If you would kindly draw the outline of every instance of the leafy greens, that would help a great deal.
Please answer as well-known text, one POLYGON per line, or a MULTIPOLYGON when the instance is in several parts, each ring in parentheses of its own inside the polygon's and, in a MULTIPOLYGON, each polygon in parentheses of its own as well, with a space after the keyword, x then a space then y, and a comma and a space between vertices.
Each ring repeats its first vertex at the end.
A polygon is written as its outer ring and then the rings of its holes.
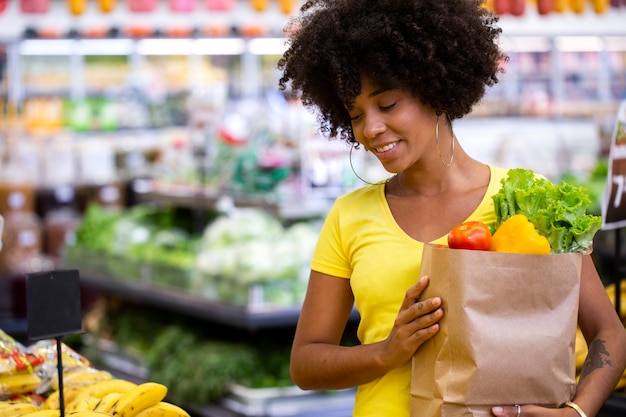
POLYGON ((508 218, 516 214, 524 214, 535 226, 538 232, 547 238, 550 243, 552 253, 579 252, 590 252, 592 248, 593 237, 600 228, 602 223, 600 216, 589 214, 587 210, 592 202, 584 186, 577 186, 563 181, 559 184, 554 184, 546 178, 537 175, 531 170, 518 168, 509 170, 507 177, 502 180, 502 188, 492 196, 496 214, 496 228, 508 218))

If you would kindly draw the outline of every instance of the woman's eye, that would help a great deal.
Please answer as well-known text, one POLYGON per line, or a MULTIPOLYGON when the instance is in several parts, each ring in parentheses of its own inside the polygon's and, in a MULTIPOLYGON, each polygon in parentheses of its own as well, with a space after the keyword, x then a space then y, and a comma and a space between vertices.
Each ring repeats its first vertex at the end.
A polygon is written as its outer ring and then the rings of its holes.
POLYGON ((350 116, 350 120, 353 122, 357 120, 362 116, 359 114, 360 115, 350 116))
POLYGON ((394 106, 395 108, 396 102, 393 103, 389 105, 384 106, 380 106, 380 109, 384 111, 391 110, 394 106))

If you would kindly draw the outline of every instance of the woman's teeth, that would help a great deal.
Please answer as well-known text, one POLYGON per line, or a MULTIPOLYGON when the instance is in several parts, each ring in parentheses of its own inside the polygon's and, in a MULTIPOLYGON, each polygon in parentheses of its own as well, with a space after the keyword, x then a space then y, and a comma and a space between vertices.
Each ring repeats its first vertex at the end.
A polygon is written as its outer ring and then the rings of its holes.
POLYGON ((397 145, 397 142, 395 142, 379 148, 380 147, 375 148, 375 150, 379 153, 385 152, 393 148, 397 145))

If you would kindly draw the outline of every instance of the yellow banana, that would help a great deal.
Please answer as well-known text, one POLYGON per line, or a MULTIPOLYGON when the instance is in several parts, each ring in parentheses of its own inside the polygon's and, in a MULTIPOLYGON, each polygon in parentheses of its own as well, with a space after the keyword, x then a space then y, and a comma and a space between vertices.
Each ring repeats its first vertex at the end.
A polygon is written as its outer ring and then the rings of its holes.
POLYGON ((189 413, 182 408, 174 404, 162 401, 158 403, 143 410, 138 413, 135 417, 190 417, 189 413))
POLYGON ((80 411, 94 410, 97 405, 100 401, 100 398, 94 397, 84 397, 77 401, 72 402, 66 409, 65 411, 69 413, 69 412, 80 411))
POLYGON ((588 353, 588 349, 586 341, 584 337, 580 328, 577 328, 576 334, 575 345, 575 354, 576 370, 579 371, 581 370, 588 353))
POLYGON ((83 410, 81 411, 77 411, 66 413, 65 416, 70 417, 110 417, 110 414, 105 413, 92 410, 83 410))
MULTIPOLYGON (((626 279, 622 279, 620 285, 620 314, 619 314, 622 319, 626 319, 626 279)), ((612 284, 607 285, 605 289, 608 296, 609 296, 611 302, 615 307, 616 295, 616 287, 614 283, 610 283, 612 284)))
POLYGON ((23 373, 13 374, 0 376, 0 394, 20 394, 32 392, 42 383, 41 378, 35 374, 24 372, 23 373))
POLYGON ((151 406, 156 404, 164 399, 167 393, 167 386, 154 382, 145 382, 123 394, 112 409, 111 414, 116 417, 133 417, 141 411, 151 406))
POLYGON ((27 414, 26 414, 20 417, 60 417, 60 410, 40 410, 27 414))
POLYGON ((109 413, 112 408, 123 394, 119 392, 111 392, 102 397, 100 401, 93 410, 98 411, 109 413))
POLYGON ((625 370, 622 375, 620 379, 616 384, 614 390, 622 390, 626 388, 626 370, 625 370))
POLYGON ((22 416, 26 414, 34 412, 39 410, 39 408, 33 404, 23 402, 19 402, 6 407, 0 408, 0 417, 15 417, 22 416))
MULTIPOLYGON (((93 384, 100 381, 114 379, 110 372, 102 370, 97 370, 89 368, 89 369, 80 370, 64 373, 63 378, 64 387, 69 386, 84 386, 93 384)), ((58 378, 53 378, 51 382, 51 389, 58 390, 58 378)))
MULTIPOLYGON (((60 400, 59 396, 60 394, 59 390, 55 390, 48 396, 44 402, 43 409, 59 410, 60 406, 60 400)), ((64 386, 64 404, 66 408, 77 396, 79 392, 81 392, 83 388, 81 387, 74 387, 70 386, 66 387, 64 386)))
POLYGON ((100 381, 82 388, 75 399, 75 401, 87 397, 96 397, 102 399, 107 393, 116 392, 124 393, 138 386, 136 383, 123 379, 117 379, 113 379, 100 381))

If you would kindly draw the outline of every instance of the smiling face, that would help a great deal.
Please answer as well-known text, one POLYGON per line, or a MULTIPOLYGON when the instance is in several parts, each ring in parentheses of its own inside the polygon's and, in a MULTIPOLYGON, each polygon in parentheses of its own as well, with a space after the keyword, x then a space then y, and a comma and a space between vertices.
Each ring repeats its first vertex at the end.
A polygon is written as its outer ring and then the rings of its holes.
POLYGON ((361 91, 353 103, 353 108, 349 110, 353 133, 357 141, 378 158, 388 172, 398 173, 418 164, 437 157, 434 138, 436 115, 435 111, 429 106, 424 105, 419 99, 406 90, 381 88, 364 78, 361 91))

